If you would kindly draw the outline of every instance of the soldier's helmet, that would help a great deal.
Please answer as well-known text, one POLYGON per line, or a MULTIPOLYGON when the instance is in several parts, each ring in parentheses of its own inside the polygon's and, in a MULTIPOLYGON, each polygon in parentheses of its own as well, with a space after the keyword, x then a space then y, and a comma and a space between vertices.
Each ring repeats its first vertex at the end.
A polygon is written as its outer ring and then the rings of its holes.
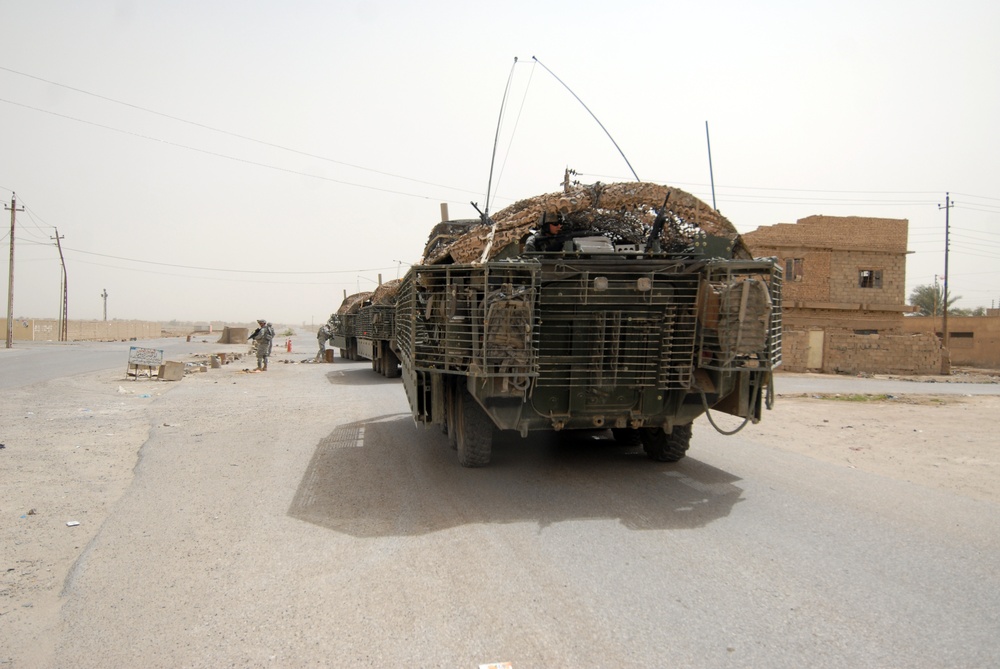
POLYGON ((552 212, 543 212, 540 217, 538 227, 544 232, 548 231, 548 225, 563 226, 563 218, 560 214, 552 212))

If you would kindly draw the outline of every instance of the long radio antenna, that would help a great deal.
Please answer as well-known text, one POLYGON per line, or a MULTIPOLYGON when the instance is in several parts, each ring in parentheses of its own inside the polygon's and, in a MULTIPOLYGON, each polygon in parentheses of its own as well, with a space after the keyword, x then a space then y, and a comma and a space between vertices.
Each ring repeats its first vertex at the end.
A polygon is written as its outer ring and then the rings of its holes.
MULTIPOLYGON (((506 105, 511 86, 514 70, 518 60, 515 56, 508 78, 503 97, 498 118, 493 149, 490 166, 489 179, 486 196, 484 212, 480 213, 485 222, 488 220, 490 201, 490 196, 493 176, 499 136, 506 105)), ((475 203, 471 203, 475 206, 475 203)))
POLYGON ((714 176, 712 164, 711 150, 708 121, 706 120, 705 124, 709 166, 712 197, 712 205, 714 210, 718 211, 716 204, 714 180, 714 176))
POLYGON ((598 124, 611 141, 622 157, 637 181, 641 181, 635 171, 632 167, 624 153, 604 126, 594 114, 580 98, 554 73, 539 60, 534 56, 532 56, 533 60, 539 64, 567 89, 570 93, 587 111, 598 124))

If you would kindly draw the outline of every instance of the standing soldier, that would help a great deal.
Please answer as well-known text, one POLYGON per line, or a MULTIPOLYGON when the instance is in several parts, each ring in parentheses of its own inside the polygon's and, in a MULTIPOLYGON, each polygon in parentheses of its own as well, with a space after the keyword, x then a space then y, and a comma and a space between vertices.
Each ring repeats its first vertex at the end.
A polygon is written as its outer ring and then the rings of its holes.
POLYGON ((253 340, 255 343, 258 371, 267 371, 268 358, 271 352, 271 348, 275 333, 272 325, 263 319, 257 319, 258 327, 251 335, 248 340, 253 340))
POLYGON ((329 323, 324 323, 319 329, 317 336, 319 350, 317 354, 317 361, 322 361, 324 357, 326 343, 332 334, 332 330, 329 323))

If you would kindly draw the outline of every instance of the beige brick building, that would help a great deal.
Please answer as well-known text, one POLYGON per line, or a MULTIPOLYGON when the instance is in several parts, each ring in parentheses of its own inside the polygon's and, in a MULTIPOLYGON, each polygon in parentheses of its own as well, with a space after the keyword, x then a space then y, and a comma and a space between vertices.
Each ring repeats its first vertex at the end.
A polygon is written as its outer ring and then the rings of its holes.
POLYGON ((789 371, 815 371, 849 373, 940 373, 942 356, 939 341, 934 335, 904 332, 904 315, 913 309, 905 304, 905 273, 908 220, 856 217, 809 216, 794 223, 762 227, 743 236, 745 242, 756 257, 775 256, 784 268, 783 309, 784 324, 783 367, 789 371))

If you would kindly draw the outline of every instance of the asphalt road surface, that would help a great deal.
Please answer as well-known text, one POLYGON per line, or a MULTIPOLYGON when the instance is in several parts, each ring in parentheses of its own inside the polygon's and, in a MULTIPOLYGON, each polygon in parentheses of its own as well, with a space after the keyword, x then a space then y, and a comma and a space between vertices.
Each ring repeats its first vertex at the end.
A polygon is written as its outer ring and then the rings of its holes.
MULTIPOLYGON (((93 342, 14 342, 10 349, 0 349, 0 390, 8 388, 21 387, 68 376, 106 369, 121 369, 124 374, 128 366, 130 347, 154 348, 164 351, 165 359, 216 350, 219 333, 209 335, 193 337, 191 342, 177 338, 166 338, 137 341, 93 342)), ((309 346, 312 351, 315 339, 309 346)))
POLYGON ((1000 665, 1000 510, 996 505, 859 472, 697 427, 689 457, 676 464, 655 463, 598 435, 575 439, 502 439, 487 469, 462 469, 440 431, 414 426, 400 381, 377 377, 366 364, 338 360, 333 365, 275 364, 267 374, 243 374, 229 367, 179 382, 149 405, 150 436, 138 454, 134 480, 80 556, 66 582, 52 667, 470 667, 503 660, 513 667, 988 667, 1000 665))

